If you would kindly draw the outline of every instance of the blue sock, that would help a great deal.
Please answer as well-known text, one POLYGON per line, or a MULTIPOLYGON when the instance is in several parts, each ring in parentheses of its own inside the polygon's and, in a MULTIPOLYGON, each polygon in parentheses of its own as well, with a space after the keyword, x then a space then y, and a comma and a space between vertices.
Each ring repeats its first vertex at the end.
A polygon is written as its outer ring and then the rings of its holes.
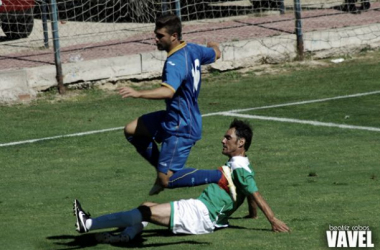
POLYGON ((212 183, 218 183, 222 176, 222 175, 221 171, 217 170, 202 170, 191 168, 185 168, 183 169, 178 171, 173 174, 169 179, 168 188, 189 187, 207 184, 212 183))
POLYGON ((137 209, 133 209, 129 211, 115 213, 101 216, 100 217, 88 219, 86 222, 86 227, 90 230, 102 229, 107 228, 120 228, 125 227, 132 226, 136 224, 141 224, 142 220, 142 216, 140 211, 137 209))
POLYGON ((146 159, 150 164, 156 168, 158 164, 159 154, 158 146, 157 145, 154 141, 153 139, 147 137, 131 136, 127 138, 127 139, 136 149, 138 153, 146 159))

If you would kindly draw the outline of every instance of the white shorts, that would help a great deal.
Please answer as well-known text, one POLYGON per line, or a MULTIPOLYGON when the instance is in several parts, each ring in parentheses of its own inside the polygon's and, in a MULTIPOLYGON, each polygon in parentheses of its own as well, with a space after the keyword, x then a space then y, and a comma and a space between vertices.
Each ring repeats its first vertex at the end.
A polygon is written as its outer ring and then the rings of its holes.
POLYGON ((212 233, 215 228, 209 216, 209 212, 206 206, 200 200, 194 199, 186 199, 188 200, 183 200, 171 202, 171 216, 170 227, 174 234, 203 234, 212 233))

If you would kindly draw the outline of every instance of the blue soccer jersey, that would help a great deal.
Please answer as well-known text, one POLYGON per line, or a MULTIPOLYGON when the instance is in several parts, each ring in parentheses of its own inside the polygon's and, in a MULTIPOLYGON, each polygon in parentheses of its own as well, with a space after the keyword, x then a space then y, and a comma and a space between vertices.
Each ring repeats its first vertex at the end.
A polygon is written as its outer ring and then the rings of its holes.
POLYGON ((162 85, 171 88, 175 93, 172 99, 166 99, 166 117, 162 123, 162 127, 168 134, 172 135, 185 137, 190 139, 199 140, 201 137, 202 123, 202 119, 198 105, 198 98, 201 86, 201 65, 213 63, 216 59, 216 55, 214 49, 190 43, 182 42, 174 50, 170 51, 164 65, 162 77, 162 85))

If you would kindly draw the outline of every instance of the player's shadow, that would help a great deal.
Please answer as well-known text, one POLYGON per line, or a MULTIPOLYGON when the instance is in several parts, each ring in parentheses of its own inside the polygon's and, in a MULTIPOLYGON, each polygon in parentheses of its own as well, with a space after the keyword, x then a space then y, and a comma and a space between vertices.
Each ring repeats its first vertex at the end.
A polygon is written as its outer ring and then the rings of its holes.
MULTIPOLYGON (((249 228, 233 225, 230 224, 228 227, 228 229, 240 229, 238 230, 242 229, 246 230, 261 231, 265 231, 272 232, 272 230, 267 228, 249 228)), ((240 217, 230 217, 229 220, 252 220, 252 221, 254 220, 250 218, 240 217)))
MULTIPOLYGON (((191 240, 183 240, 175 242, 165 243, 147 243, 149 237, 173 237, 186 236, 184 235, 175 235, 169 231, 164 229, 158 229, 156 230, 144 230, 142 235, 127 243, 115 243, 109 244, 116 247, 131 248, 139 248, 156 247, 174 245, 190 244, 193 245, 209 245, 209 242, 202 242, 191 240)), ((86 248, 93 247, 99 244, 107 244, 109 243, 98 243, 95 238, 96 233, 87 233, 89 234, 76 235, 78 236, 71 235, 67 235, 51 236, 46 239, 60 242, 54 242, 55 245, 62 247, 55 250, 80 249, 86 248), (66 240, 68 242, 62 242, 66 240)))
POLYGON ((259 231, 267 231, 271 232, 272 230, 264 228, 249 228, 238 226, 230 225, 229 224, 228 229, 240 229, 238 230, 242 229, 246 230, 259 231))

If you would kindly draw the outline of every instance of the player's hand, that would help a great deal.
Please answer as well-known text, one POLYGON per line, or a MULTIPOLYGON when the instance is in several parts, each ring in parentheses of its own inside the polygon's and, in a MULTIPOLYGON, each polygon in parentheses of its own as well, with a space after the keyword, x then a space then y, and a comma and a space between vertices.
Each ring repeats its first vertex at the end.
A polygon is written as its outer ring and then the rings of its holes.
POLYGON ((213 48, 215 52, 216 56, 215 60, 219 59, 221 56, 221 52, 219 48, 219 43, 215 42, 211 42, 211 40, 209 43, 208 41, 206 46, 210 48, 213 48))
POLYGON ((140 96, 140 92, 133 89, 134 88, 127 87, 123 87, 118 89, 119 93, 120 94, 122 98, 129 98, 127 97, 139 98, 140 96))
POLYGON ((278 218, 274 218, 272 222, 271 221, 272 226, 272 230, 275 232, 290 232, 290 228, 283 222, 282 221, 277 219, 278 218))
POLYGON ((210 41, 208 42, 207 42, 206 46, 209 47, 219 47, 219 43, 210 41))

